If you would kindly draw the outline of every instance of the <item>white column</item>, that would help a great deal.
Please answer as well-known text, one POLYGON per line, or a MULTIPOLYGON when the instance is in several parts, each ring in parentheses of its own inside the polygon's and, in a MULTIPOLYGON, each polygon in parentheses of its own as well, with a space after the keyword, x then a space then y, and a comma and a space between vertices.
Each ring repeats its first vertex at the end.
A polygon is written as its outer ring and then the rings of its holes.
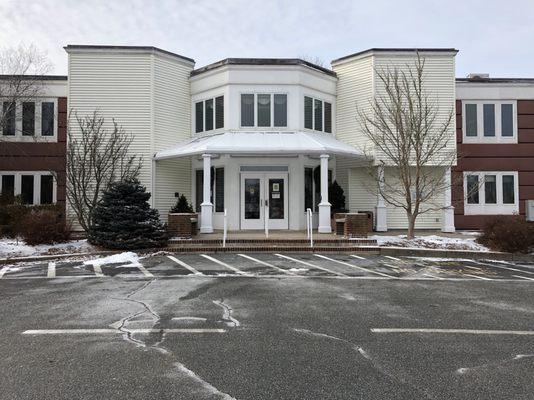
POLYGON ((201 233, 212 233, 213 231, 212 219, 213 209, 213 205, 210 200, 211 172, 211 154, 203 154, 203 201, 201 204, 201 225, 200 229, 201 233))
POLYGON ((376 231, 381 232, 385 232, 388 230, 387 225, 387 207, 384 200, 383 196, 381 195, 381 191, 384 187, 384 170, 383 166, 378 166, 378 183, 379 189, 377 192, 377 204, 375 208, 376 220, 376 231))
POLYGON ((320 156, 320 164, 321 186, 321 201, 318 206, 319 208, 319 223, 318 232, 323 233, 331 233, 331 205, 328 200, 328 165, 329 155, 324 154, 320 156))
POLYGON ((444 182, 445 186, 444 197, 444 204, 442 220, 442 232, 448 232, 450 233, 455 232, 454 217, 454 206, 453 208, 452 203, 451 173, 451 169, 446 167, 444 174, 444 182))

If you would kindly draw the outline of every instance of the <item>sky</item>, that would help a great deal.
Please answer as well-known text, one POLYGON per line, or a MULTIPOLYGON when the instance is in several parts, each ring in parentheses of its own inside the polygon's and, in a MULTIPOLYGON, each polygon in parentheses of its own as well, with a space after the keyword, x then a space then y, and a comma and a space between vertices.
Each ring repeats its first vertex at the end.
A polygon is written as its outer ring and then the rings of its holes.
POLYGON ((228 57, 303 57, 322 60, 327 67, 333 59, 373 47, 453 47, 459 50, 456 60, 456 76, 463 77, 471 72, 488 73, 493 77, 534 77, 534 0, 389 0, 354 1, 279 0, 0 0, 0 47, 6 47, 33 44, 47 54, 54 67, 51 73, 67 74, 67 55, 62 48, 68 44, 127 45, 154 46, 195 59, 197 68, 228 57))

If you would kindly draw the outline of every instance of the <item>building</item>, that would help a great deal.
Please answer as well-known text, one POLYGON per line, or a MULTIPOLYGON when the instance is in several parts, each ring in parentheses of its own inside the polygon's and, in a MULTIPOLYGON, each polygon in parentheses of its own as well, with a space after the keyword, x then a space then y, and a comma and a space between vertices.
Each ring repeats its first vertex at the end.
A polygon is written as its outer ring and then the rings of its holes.
POLYGON ((534 200, 534 79, 490 78, 488 74, 471 74, 468 78, 456 79, 456 90, 457 144, 459 158, 454 173, 453 195, 455 208, 455 222, 458 229, 480 229, 488 217, 494 215, 525 215, 526 200, 534 200))
MULTIPOLYGON (((32 90, 35 94, 28 98, 22 97, 16 101, 6 99, 2 100, 2 113, 4 122, 0 128, 0 193, 8 195, 19 195, 26 204, 50 204, 54 203, 65 204, 66 197, 65 184, 67 109, 67 76, 28 76, 26 82, 31 79, 32 90)), ((0 85, 13 81, 11 76, 0 76, 0 85)))
MULTIPOLYGON (((69 78, 68 109, 82 115, 98 111, 109 119, 113 118, 135 137, 130 150, 144 159, 140 180, 152 193, 152 204, 165 219, 178 194, 184 194, 199 210, 201 231, 208 232, 223 228, 223 216, 226 209, 229 230, 268 229, 302 230, 306 228, 306 209, 313 210, 314 226, 321 232, 330 232, 330 204, 328 200, 328 183, 336 180, 343 187, 350 211, 370 211, 374 213, 378 230, 407 227, 403 212, 386 205, 373 188, 373 183, 364 171, 369 159, 355 116, 357 107, 365 108, 369 100, 383 89, 376 78, 376 67, 393 65, 402 68, 416 60, 416 49, 372 49, 336 60, 330 70, 299 59, 245 59, 231 58, 196 69, 192 59, 152 47, 70 45, 65 47, 69 60, 68 72, 69 78)), ((442 118, 454 107, 455 93, 454 59, 457 51, 453 49, 418 49, 428 62, 428 89, 434 92, 443 108, 442 118)), ((437 200, 448 208, 419 218, 418 228, 454 230, 450 195, 446 194, 437 200)), ((382 173, 387 179, 395 177, 395 169, 386 165, 382 173)), ((450 174, 442 166, 433 165, 436 174, 450 174)), ((451 146, 455 146, 455 126, 451 130, 451 146)), ((71 133, 80 134, 71 124, 71 133)))

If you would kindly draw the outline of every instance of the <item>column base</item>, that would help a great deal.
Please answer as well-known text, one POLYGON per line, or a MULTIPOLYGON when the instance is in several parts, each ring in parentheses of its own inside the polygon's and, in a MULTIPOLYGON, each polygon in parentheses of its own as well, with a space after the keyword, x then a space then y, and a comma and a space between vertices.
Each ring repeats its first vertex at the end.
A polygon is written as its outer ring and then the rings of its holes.
POLYGON ((454 207, 452 206, 448 206, 443 209, 443 217, 442 215, 443 222, 441 231, 447 233, 454 233, 455 231, 454 218, 454 207))
POLYGON ((213 209, 213 204, 209 203, 205 203, 201 204, 201 223, 200 232, 203 233, 213 233, 212 215, 213 209))
POLYGON ((318 232, 321 233, 330 233, 332 232, 331 223, 331 204, 329 203, 321 203, 318 205, 319 209, 319 221, 318 232))
POLYGON ((387 207, 384 205, 379 205, 375 207, 376 223, 376 228, 375 228, 377 232, 387 232, 388 228, 387 227, 387 207))

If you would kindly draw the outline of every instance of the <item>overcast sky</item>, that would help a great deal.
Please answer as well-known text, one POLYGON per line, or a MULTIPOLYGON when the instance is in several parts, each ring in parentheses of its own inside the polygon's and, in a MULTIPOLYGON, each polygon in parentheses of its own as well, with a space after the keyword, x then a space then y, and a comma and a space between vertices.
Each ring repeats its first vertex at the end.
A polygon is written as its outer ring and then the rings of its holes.
POLYGON ((54 66, 54 73, 66 74, 67 56, 62 47, 69 44, 152 45, 196 59, 197 67, 228 57, 290 57, 305 56, 322 59, 327 66, 332 59, 373 47, 455 47, 461 51, 457 56, 457 76, 464 76, 470 72, 487 72, 496 77, 534 77, 534 0, 419 0, 315 1, 311 0, 49 0, 0 0, 0 45, 15 46, 21 42, 32 43, 47 52, 54 66))

